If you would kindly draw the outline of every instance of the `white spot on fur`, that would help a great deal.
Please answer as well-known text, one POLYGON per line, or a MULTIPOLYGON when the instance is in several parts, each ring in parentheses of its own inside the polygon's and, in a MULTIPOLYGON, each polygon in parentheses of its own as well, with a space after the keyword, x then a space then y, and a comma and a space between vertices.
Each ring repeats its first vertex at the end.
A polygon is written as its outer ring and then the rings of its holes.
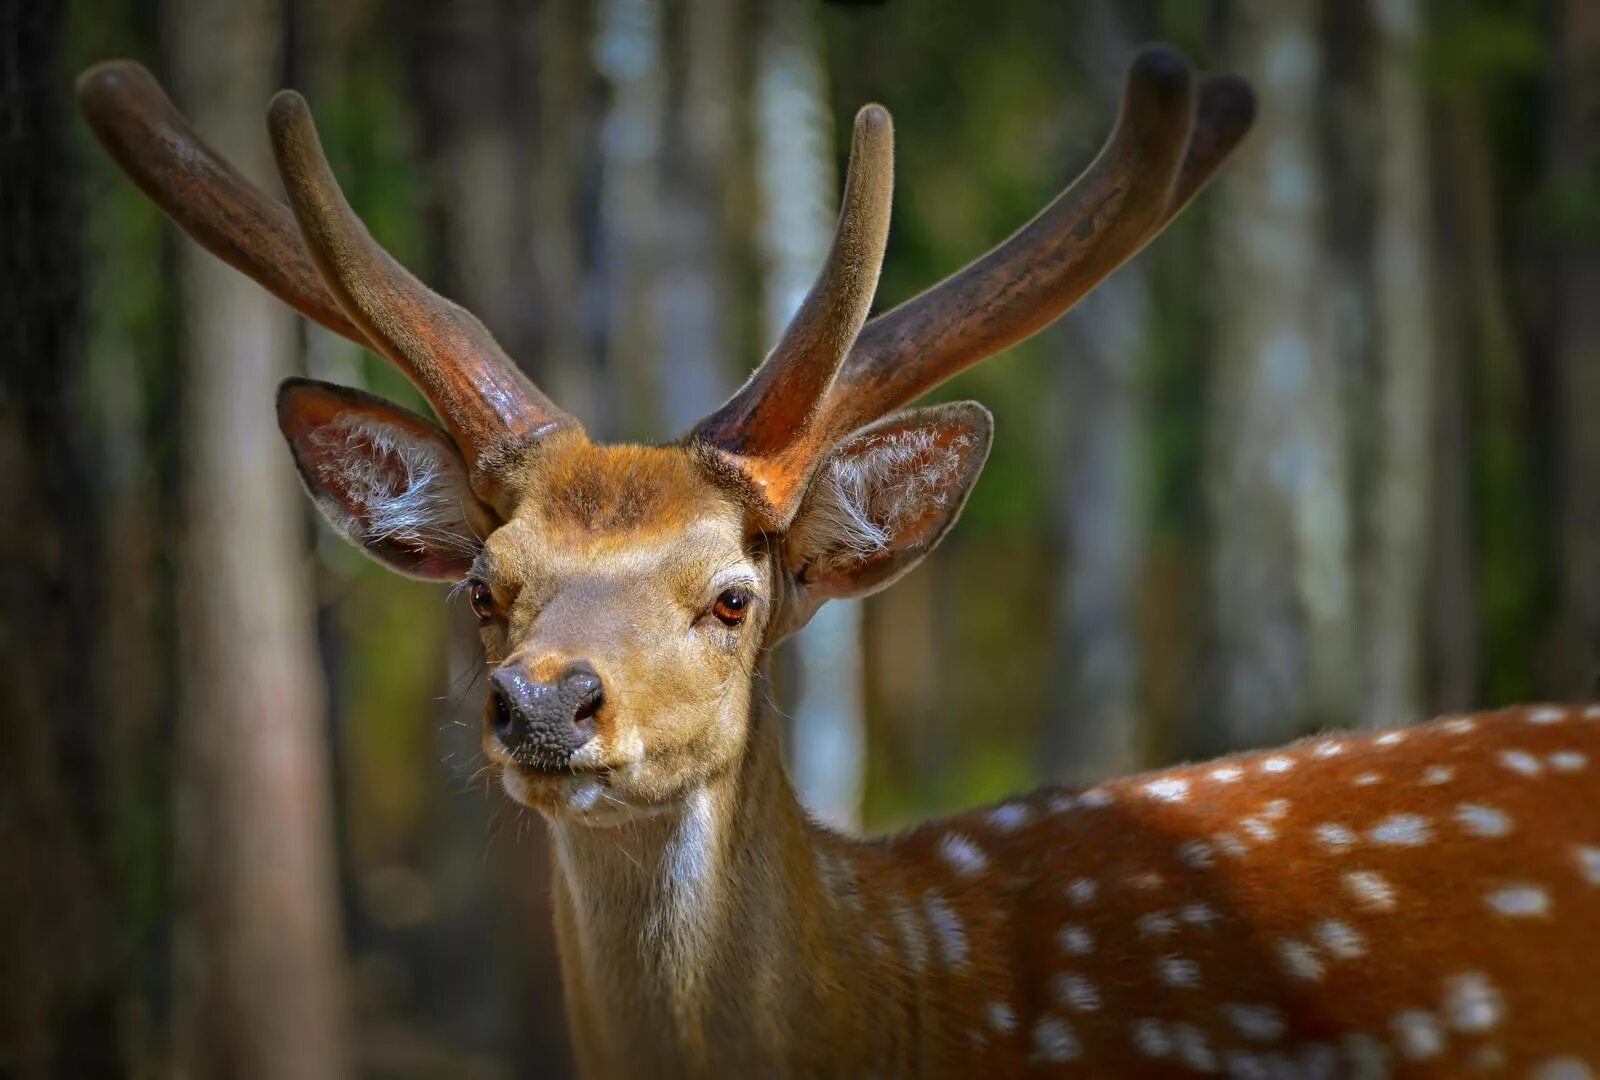
POLYGON ((1077 878, 1066 887, 1066 894, 1069 900, 1076 906, 1082 907, 1094 903, 1098 890, 1098 885, 1093 879, 1085 878, 1077 878))
POLYGON ((1179 844, 1177 848, 1177 857, 1185 865, 1193 869, 1208 869, 1214 864, 1214 850, 1211 845, 1204 841, 1196 840, 1190 840, 1179 844))
POLYGON ((1238 781, 1243 775, 1242 769, 1235 766, 1222 766, 1211 770, 1208 774, 1211 779, 1223 783, 1232 783, 1238 781))
POLYGON ((1341 878, 1346 889, 1361 906, 1373 911, 1390 912, 1396 909, 1396 897, 1394 889, 1384 877, 1373 871, 1352 871, 1344 874, 1341 878))
POLYGON ((1528 884, 1507 885, 1491 892, 1485 898, 1489 906, 1497 912, 1508 917, 1540 917, 1549 913, 1550 901, 1548 893, 1540 887, 1528 884))
POLYGON ((1386 748, 1398 745, 1406 740, 1406 733, 1401 731, 1391 731, 1378 736, 1374 741, 1376 746, 1386 748))
POLYGON ((1189 958, 1176 955, 1165 955, 1156 959, 1154 967, 1157 976, 1162 983, 1174 989, 1187 989, 1199 987, 1201 982, 1200 968, 1197 962, 1189 958))
POLYGON ((1059 815, 1071 812, 1078 808, 1078 801, 1072 794, 1053 794, 1047 802, 1047 811, 1053 815, 1059 815))
POLYGON ((1046 1016, 1037 1021, 1033 1029, 1030 1062, 1039 1063, 1059 1064, 1074 1060, 1082 1053, 1078 1039, 1066 1023, 1058 1018, 1046 1016))
POLYGON ((1396 1013, 1391 1022, 1397 1047, 1402 1055, 1411 1060, 1427 1060, 1440 1056, 1445 1048, 1445 1033, 1438 1019, 1427 1011, 1414 1009, 1396 1013))
POLYGON ((1184 801, 1189 796, 1189 782, 1181 778, 1165 777, 1144 784, 1142 790, 1149 796, 1163 801, 1176 802, 1184 801))
POLYGON ((1012 833, 1024 827, 1031 819, 1031 810, 1026 804, 1003 804, 991 810, 987 816, 988 823, 997 830, 1006 833, 1012 833))
POLYGON ((1382 778, 1380 774, 1370 771, 1359 774, 1353 779, 1352 783, 1357 786, 1372 786, 1381 782, 1382 778))
POLYGON ((1576 1057, 1550 1058, 1538 1064, 1530 1074, 1530 1080, 1594 1080, 1595 1075, 1584 1061, 1576 1057))
POLYGON ((1565 709, 1550 707, 1544 707, 1531 710, 1525 715, 1526 722, 1537 725, 1545 725, 1563 722, 1567 719, 1567 713, 1565 709))
POLYGON ((1346 747, 1342 742, 1335 740, 1318 743, 1312 750, 1313 756, 1319 758, 1329 758, 1337 756, 1345 752, 1346 747))
POLYGON ((1503 750, 1497 756, 1497 761, 1505 768, 1520 775, 1532 777, 1540 775, 1543 770, 1542 764, 1533 754, 1520 750, 1503 750))
POLYGON ((1001 1034, 1010 1034, 1016 1029, 1016 1014, 1010 1005, 1000 1001, 990 1001, 985 1009, 988 1022, 991 1028, 1001 1034))
POLYGON ((1367 837, 1372 843, 1389 846, 1414 847, 1425 845, 1432 841, 1432 829, 1428 820, 1420 815, 1402 813, 1390 815, 1368 830, 1367 837))
POLYGON ((1546 760, 1551 769, 1560 772, 1575 772, 1583 770, 1588 765, 1588 759, 1583 753, 1571 750, 1552 752, 1546 760))
POLYGON ((1482 973, 1467 973, 1450 978, 1446 983, 1443 1010, 1450 1028, 1462 1033, 1479 1033, 1491 1030, 1502 1022, 1504 1015, 1504 1000, 1502 995, 1482 973))
POLYGON ((941 959, 947 968, 962 970, 968 965, 968 943, 966 934, 959 916, 936 890, 929 890, 923 897, 923 912, 928 924, 933 930, 941 959))
POLYGON ((1116 799, 1108 789, 1101 787, 1095 787, 1082 792, 1079 798, 1079 802, 1082 807, 1091 809, 1102 808, 1112 805, 1116 799))
POLYGON ((1177 924, 1171 915, 1163 911, 1144 913, 1136 921, 1136 926, 1139 934, 1146 938, 1159 938, 1169 936, 1177 930, 1177 924))
POLYGON ((1480 804, 1460 804, 1455 811, 1455 817, 1465 832, 1473 836, 1484 838, 1494 838, 1506 836, 1512 831, 1513 825, 1512 821, 1506 813, 1496 808, 1480 804))
POLYGON ((1265 803, 1259 812, 1261 816, 1273 821, 1282 820, 1289 813, 1291 806, 1290 800, 1279 798, 1265 803))
POLYGON ((1600 886, 1600 847, 1580 845, 1574 848, 1574 854, 1578 864, 1580 872, 1589 885, 1600 886))
POLYGON ((898 935, 907 966, 915 972, 919 973, 926 969, 928 958, 927 943, 923 928, 913 911, 902 903, 896 903, 892 910, 892 916, 898 935))
POLYGON ((1205 1073, 1217 1071, 1217 1059, 1204 1033, 1195 1025, 1181 1022, 1172 1024, 1170 1029, 1179 1061, 1194 1071, 1205 1073))
POLYGON ((1465 734, 1474 731, 1477 725, 1475 719, 1471 717, 1456 717, 1442 722, 1439 727, 1442 731, 1452 734, 1465 734))
POLYGON ((1249 847, 1236 835, 1232 833, 1218 833, 1211 837, 1212 842, 1216 849, 1232 857, 1243 857, 1249 853, 1249 847))
POLYGON ((1343 960, 1355 959, 1365 954, 1366 946, 1364 938, 1348 924, 1340 920, 1328 919, 1320 922, 1313 927, 1312 935, 1323 952, 1336 959, 1343 960))
POLYGON ((1319 981, 1322 977, 1324 969, 1321 959, 1313 948, 1304 942, 1293 938, 1282 938, 1275 944, 1280 966, 1284 972, 1292 977, 1306 981, 1319 981))
POLYGON ((1343 825, 1335 823, 1325 823, 1317 826, 1313 831, 1319 843, 1328 850, 1336 853, 1348 850, 1356 841, 1356 836, 1353 831, 1343 825))
POLYGON ((1272 1042, 1282 1038, 1287 1027, 1281 1011, 1269 1005, 1236 1005, 1223 1005, 1220 1011, 1226 1020, 1246 1039, 1257 1042, 1272 1042))
POLYGON ((1162 1059, 1170 1057, 1173 1049, 1173 1040, 1164 1023, 1158 1019, 1144 1018, 1135 1021, 1133 1028, 1133 1039, 1135 1047, 1147 1057, 1162 1059))
POLYGON ((972 839, 961 833, 954 832, 946 834, 938 843, 938 856, 952 869, 963 876, 973 876, 981 873, 988 868, 988 860, 981 848, 972 839))
POLYGON ((1294 760, 1285 756, 1278 755, 1267 758, 1260 763, 1260 770, 1269 774, 1284 774, 1294 768, 1295 764, 1294 760))
POLYGON ((1276 839, 1277 835, 1276 830, 1272 824, 1263 818, 1252 816, 1240 820, 1239 825, 1240 829, 1258 843, 1267 843, 1276 839))
POLYGON ((1202 903, 1194 903, 1186 906, 1178 911, 1178 917, 1181 921, 1189 925, 1204 928, 1208 928, 1214 925, 1218 918, 1216 911, 1209 905, 1202 903))
POLYGON ((1435 765, 1428 768, 1424 771, 1421 783, 1430 786, 1438 786, 1452 781, 1455 776, 1455 768, 1445 765, 1435 765))
POLYGON ((1077 925, 1062 926, 1058 933, 1058 943, 1062 951, 1068 955, 1079 956, 1088 955, 1094 951, 1094 936, 1087 928, 1077 925))
POLYGON ((1161 874, 1153 870, 1145 869, 1131 875, 1126 879, 1126 883, 1129 887, 1142 891, 1153 891, 1162 887, 1165 881, 1161 874))
POLYGON ((1081 975, 1070 973, 1059 973, 1051 979, 1052 992, 1056 1001, 1063 1006, 1082 1012, 1090 1012, 1100 1010, 1102 1002, 1097 986, 1081 975))
POLYGON ((1582 715, 1585 720, 1600 720, 1600 705, 1591 705, 1584 709, 1582 715))

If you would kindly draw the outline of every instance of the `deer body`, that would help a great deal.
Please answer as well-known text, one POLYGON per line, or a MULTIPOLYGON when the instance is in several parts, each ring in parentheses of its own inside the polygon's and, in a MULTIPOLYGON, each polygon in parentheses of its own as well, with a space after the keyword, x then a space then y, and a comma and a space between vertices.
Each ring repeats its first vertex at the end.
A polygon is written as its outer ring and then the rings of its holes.
POLYGON ((1386 733, 1332 733, 1287 747, 1070 790, 1046 789, 876 841, 850 841, 807 821, 781 771, 770 717, 762 723, 743 766, 676 813, 641 828, 556 828, 557 922, 576 1041, 587 1075, 1209 1075, 1284 1077, 1494 1074, 1578 1078, 1600 1055, 1591 984, 1600 955, 1600 709, 1542 707, 1455 718, 1386 733))
POLYGON ((763 710, 760 670, 770 652, 830 598, 870 595, 909 570, 952 528, 986 458, 993 421, 973 402, 904 409, 925 390, 1046 325, 1159 232, 1245 136, 1254 108, 1248 86, 1227 76, 1195 80, 1180 56, 1155 46, 1133 60, 1119 118, 1105 149, 1073 186, 1001 246, 916 298, 868 321, 889 222, 893 137, 887 112, 871 105, 858 114, 834 247, 789 329, 742 389, 675 444, 600 446, 531 384, 473 316, 423 286, 379 247, 339 193, 305 102, 289 91, 274 97, 267 119, 289 208, 249 184, 203 143, 138 65, 111 61, 80 78, 79 100, 98 137, 139 184, 195 238, 316 321, 390 359, 426 395, 439 423, 358 391, 302 379, 281 386, 277 415, 306 488, 331 527, 376 559, 407 575, 461 585, 480 624, 489 673, 483 749, 511 798, 545 815, 554 836, 556 918, 572 1032, 585 1072, 597 1076, 953 1076, 1056 1071, 1091 1076, 1225 1073, 1239 1077, 1457 1075, 1473 1070, 1576 1080, 1600 1067, 1600 819, 1590 761, 1600 761, 1600 711, 1520 709, 1381 734, 1331 735, 1286 748, 1074 790, 1047 790, 876 841, 849 841, 808 821, 781 767, 776 719, 763 710))

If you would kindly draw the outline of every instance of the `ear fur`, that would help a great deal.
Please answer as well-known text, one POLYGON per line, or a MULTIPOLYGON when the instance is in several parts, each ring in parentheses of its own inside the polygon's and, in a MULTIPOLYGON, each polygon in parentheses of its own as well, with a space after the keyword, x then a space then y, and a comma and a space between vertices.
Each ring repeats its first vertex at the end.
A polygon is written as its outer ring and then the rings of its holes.
POLYGON ((799 580, 807 618, 827 598, 865 596, 891 584, 934 548, 957 519, 987 457, 992 440, 993 416, 978 403, 961 402, 899 412, 863 429, 835 448, 816 470, 784 545, 789 567, 799 580))
POLYGON ((289 443, 305 487, 331 527, 374 559, 401 573, 426 580, 453 581, 465 576, 494 521, 492 514, 470 490, 465 463, 447 435, 429 420, 367 393, 308 379, 291 378, 281 385, 277 401, 278 424, 289 443))

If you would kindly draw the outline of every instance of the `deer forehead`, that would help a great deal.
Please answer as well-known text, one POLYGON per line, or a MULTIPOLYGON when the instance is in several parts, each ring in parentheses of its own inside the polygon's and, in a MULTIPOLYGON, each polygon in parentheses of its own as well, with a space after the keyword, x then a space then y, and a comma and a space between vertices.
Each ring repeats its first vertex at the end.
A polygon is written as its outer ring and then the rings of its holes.
POLYGON ((678 447, 602 446, 571 439, 530 464, 522 487, 523 495, 509 521, 487 539, 485 565, 496 577, 546 581, 569 576, 616 577, 637 583, 653 581, 700 591, 711 577, 753 577, 757 567, 747 554, 743 507, 736 498, 711 483, 690 451, 678 447))

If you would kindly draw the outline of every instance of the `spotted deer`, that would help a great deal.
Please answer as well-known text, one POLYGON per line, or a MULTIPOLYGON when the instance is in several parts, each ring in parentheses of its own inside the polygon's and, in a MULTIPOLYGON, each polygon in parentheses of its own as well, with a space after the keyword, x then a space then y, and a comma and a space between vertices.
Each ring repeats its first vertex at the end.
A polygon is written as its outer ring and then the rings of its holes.
POLYGON ((193 238, 320 324, 387 357, 423 391, 440 424, 362 392, 299 378, 282 385, 277 413, 307 490, 334 530, 405 575, 464 585, 491 673, 482 744, 509 795, 547 818, 555 852, 554 910, 572 1038, 588 1075, 1185 1075, 1309 1077, 1509 1073, 1553 1080, 1593 1076, 1600 1053, 1600 708, 1525 707, 1377 734, 1332 733, 1286 747, 1074 789, 1050 788, 879 839, 844 837, 809 820, 783 771, 778 722, 759 687, 765 657, 830 598, 871 594, 907 572, 953 525, 990 448, 991 415, 973 402, 905 409, 928 388, 1045 326, 1153 237, 1204 185, 1247 131, 1255 108, 1249 87, 1233 77, 1196 78, 1174 52, 1153 46, 1135 57, 1110 141, 1077 182, 1006 242, 918 297, 868 320, 889 224, 892 142, 889 114, 873 105, 858 113, 837 233, 818 280, 780 341, 740 391, 680 440, 659 446, 598 445, 529 382, 473 316, 428 290, 378 246, 341 196, 299 95, 274 97, 268 125, 289 207, 253 187, 197 137, 144 70, 124 60, 94 67, 80 79, 80 105, 108 152, 193 238))

